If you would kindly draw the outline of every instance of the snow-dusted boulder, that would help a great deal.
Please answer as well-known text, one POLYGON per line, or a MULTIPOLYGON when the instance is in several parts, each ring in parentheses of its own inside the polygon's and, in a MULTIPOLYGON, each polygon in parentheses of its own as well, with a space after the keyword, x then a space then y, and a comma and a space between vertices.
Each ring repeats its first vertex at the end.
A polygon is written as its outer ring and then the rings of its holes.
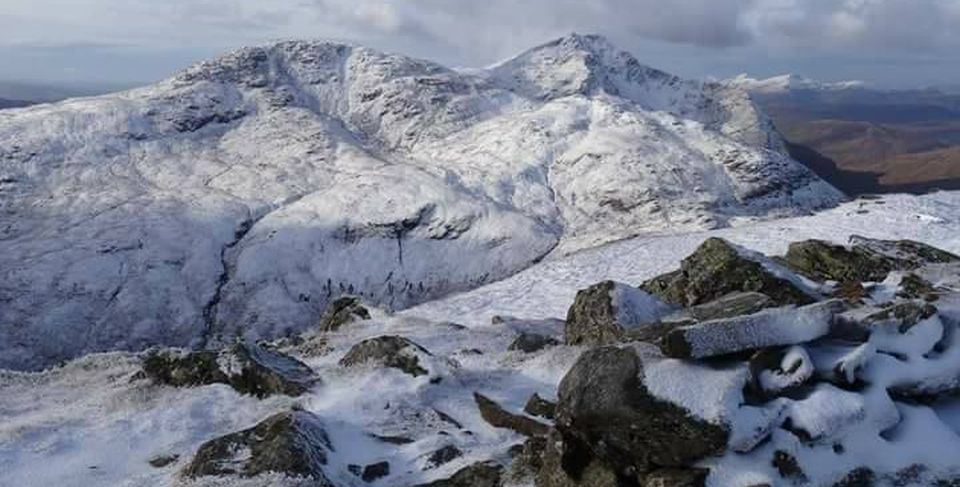
POLYGON ((726 449, 729 431, 720 425, 709 422, 682 406, 659 395, 648 387, 643 364, 636 350, 632 348, 603 347, 585 352, 561 381, 556 416, 556 426, 568 440, 574 440, 583 444, 585 449, 579 453, 587 458, 578 458, 578 464, 585 465, 589 456, 594 456, 617 472, 637 476, 664 467, 682 467, 708 456, 721 454, 726 449))
POLYGON ((308 478, 316 487, 334 487, 325 472, 329 457, 334 448, 320 418, 306 411, 293 411, 277 414, 266 419, 252 428, 213 439, 201 445, 194 457, 182 472, 185 477, 194 479, 209 476, 227 476, 252 477, 273 472, 293 477, 308 478))
POLYGON ((263 397, 275 394, 297 396, 306 392, 320 380, 309 367, 293 357, 249 343, 239 343, 220 351, 188 351, 176 349, 167 349, 149 352, 143 359, 143 370, 147 377, 158 383, 179 387, 204 385, 218 383, 228 384, 239 392, 263 397))
POLYGON ((686 307, 704 304, 721 298, 731 293, 744 292, 761 293, 771 298, 770 304, 775 306, 789 304, 807 304, 814 301, 813 293, 803 282, 764 256, 738 247, 723 239, 712 237, 703 242, 694 253, 683 259, 679 270, 656 277, 644 283, 641 287, 668 303, 686 307))
POLYGON ((611 281, 604 281, 578 292, 574 302, 569 309, 564 331, 564 342, 569 345, 583 345, 596 346, 614 343, 621 340, 626 333, 635 329, 656 324, 674 309, 650 294, 628 285, 611 281))
POLYGON ((775 346, 800 344, 827 335, 831 330, 834 315, 844 310, 844 304, 838 300, 832 300, 799 307, 785 307, 766 310, 750 315, 710 321, 676 328, 668 333, 663 342, 662 349, 666 355, 679 358, 704 358, 775 346))
POLYGON ((440 359, 435 357, 426 349, 406 338, 398 336, 381 336, 362 341, 351 348, 339 363, 345 367, 351 367, 367 364, 397 369, 415 377, 429 375, 435 375, 440 370, 430 370, 440 359))
POLYGON ((352 296, 344 296, 332 302, 325 311, 320 321, 318 328, 321 332, 336 331, 340 329, 343 325, 359 320, 370 320, 370 313, 368 309, 364 307, 359 298, 352 296))

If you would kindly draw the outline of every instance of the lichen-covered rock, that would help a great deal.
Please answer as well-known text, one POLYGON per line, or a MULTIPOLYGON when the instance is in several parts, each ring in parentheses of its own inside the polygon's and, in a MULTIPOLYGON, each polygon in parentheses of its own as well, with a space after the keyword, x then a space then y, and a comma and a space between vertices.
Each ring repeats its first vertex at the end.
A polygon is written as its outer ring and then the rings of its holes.
POLYGON ((320 320, 319 329, 324 332, 337 331, 344 325, 357 320, 370 320, 370 315, 369 310, 363 305, 359 298, 352 296, 346 296, 337 299, 330 303, 320 320))
POLYGON ((756 292, 735 292, 723 296, 712 301, 688 308, 685 312, 692 318, 698 321, 703 321, 751 314, 773 306, 773 300, 767 295, 756 292))
POLYGON ((311 413, 304 411, 289 411, 272 416, 252 428, 223 436, 209 441, 201 445, 191 462, 181 471, 186 478, 234 475, 244 477, 253 477, 264 473, 275 472, 294 477, 308 477, 319 487, 334 487, 324 472, 328 457, 333 447, 320 419, 311 413))
POLYGON ((894 269, 894 262, 890 259, 858 247, 849 248, 819 240, 808 240, 791 243, 783 260, 790 268, 811 278, 822 280, 831 280, 839 282, 855 282, 882 281, 890 271, 894 269))
POLYGON ((710 321, 676 328, 669 333, 661 345, 662 352, 668 356, 678 358, 704 358, 776 346, 799 344, 827 335, 831 330, 834 315, 843 311, 845 306, 841 300, 832 300, 799 307, 788 307, 765 310, 751 315, 710 321))
POLYGON ((763 263, 753 259, 730 243, 720 238, 709 238, 692 254, 682 261, 680 270, 659 276, 644 283, 641 288, 648 292, 657 296, 668 304, 690 307, 710 302, 729 294, 737 292, 753 292, 762 293, 772 299, 771 305, 778 306, 789 304, 808 304, 815 300, 792 282, 777 276, 765 267, 763 263))
POLYGON ((585 352, 561 381, 556 416, 556 427, 568 442, 572 438, 583 444, 589 453, 610 467, 619 475, 634 476, 665 467, 685 467, 707 456, 718 455, 725 451, 729 433, 724 427, 694 417, 686 409, 652 395, 643 383, 643 366, 636 350, 629 348, 603 347, 585 352))
POLYGON ((415 377, 430 374, 421 361, 422 357, 431 356, 430 352, 412 341, 401 336, 381 336, 362 341, 351 348, 348 352, 340 361, 340 365, 350 367, 365 363, 375 363, 381 366, 395 368, 415 377))
POLYGON ((604 281, 578 292, 574 302, 568 311, 564 332, 564 342, 569 345, 599 346, 618 342, 623 339, 628 330, 639 328, 659 322, 662 317, 671 312, 672 308, 645 292, 627 285, 610 281, 604 281))
POLYGON ((239 392, 262 397, 278 394, 299 396, 308 390, 320 380, 308 366, 290 356, 252 344, 241 342, 218 352, 210 351, 188 351, 169 349, 150 352, 144 357, 143 368, 146 375, 156 382, 177 387, 197 386, 218 383, 228 384, 239 392))
POLYGON ((521 351, 525 353, 532 353, 554 346, 561 344, 558 340, 548 336, 535 333, 520 333, 514 341, 509 345, 508 350, 515 351, 521 351))
POLYGON ((438 480, 425 484, 421 484, 417 487, 500 487, 504 469, 502 466, 494 462, 480 462, 466 467, 458 471, 450 478, 438 480))
POLYGON ((851 235, 850 246, 837 245, 818 240, 810 240, 792 243, 782 260, 791 268, 809 277, 822 280, 867 282, 868 281, 881 281, 893 270, 913 270, 928 264, 946 263, 960 261, 960 257, 928 245, 909 240, 881 240, 851 235))
POLYGON ((929 302, 936 301, 939 297, 937 296, 935 287, 928 281, 913 273, 908 273, 902 277, 897 294, 898 297, 910 299, 923 299, 929 302))
POLYGON ((509 413, 494 401, 480 394, 475 392, 474 398, 482 417, 486 422, 495 427, 509 429, 526 436, 544 436, 547 432, 548 426, 525 416, 509 413))

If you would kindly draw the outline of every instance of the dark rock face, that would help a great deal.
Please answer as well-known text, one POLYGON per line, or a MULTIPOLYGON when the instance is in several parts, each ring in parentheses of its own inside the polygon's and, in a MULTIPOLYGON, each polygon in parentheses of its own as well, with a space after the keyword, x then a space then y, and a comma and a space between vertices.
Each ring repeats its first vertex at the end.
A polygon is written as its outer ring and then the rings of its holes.
POLYGON ((697 468, 667 468, 657 470, 646 475, 643 480, 642 487, 704 487, 706 483, 706 479, 710 470, 697 468))
POLYGON ((158 383, 180 387, 196 386, 217 383, 228 384, 239 392, 264 397, 276 394, 298 396, 309 390, 319 379, 309 367, 296 359, 278 352, 266 349, 254 344, 239 343, 219 352, 207 351, 184 352, 175 350, 163 350, 150 353, 144 358, 143 369, 146 375, 158 383))
POLYGON ((362 304, 359 298, 351 296, 346 296, 337 299, 328 306, 320 321, 319 328, 322 332, 337 331, 344 325, 357 320, 370 320, 370 313, 362 304))
POLYGON ((390 474, 390 466, 389 462, 384 461, 368 465, 364 467, 359 477, 366 482, 373 482, 390 474))
POLYGON ((735 247, 723 239, 711 238, 705 241, 695 252, 682 261, 680 270, 659 276, 644 283, 641 288, 670 304, 688 307, 704 304, 734 292, 754 292, 763 294, 769 297, 773 306, 812 303, 813 299, 792 283, 777 277, 765 269, 760 263, 742 256, 735 247))
POLYGON ((525 416, 513 414, 506 411, 498 404, 492 400, 478 393, 474 393, 474 398, 482 417, 486 422, 495 427, 509 429, 526 436, 542 436, 547 433, 548 427, 544 424, 525 416))
POLYGON ((525 353, 531 353, 539 351, 549 347, 559 345, 559 341, 551 337, 534 333, 520 333, 516 339, 509 345, 508 350, 515 351, 521 351, 525 353))
POLYGON ((524 412, 533 416, 537 416, 548 419, 554 419, 555 416, 556 404, 540 397, 538 394, 534 393, 528 400, 524 408, 524 412))
POLYGON ((447 479, 439 480, 418 486, 419 487, 499 487, 501 484, 501 479, 503 475, 503 467, 493 462, 483 462, 474 464, 457 471, 454 475, 447 479))
POLYGON ((928 304, 921 304, 911 301, 907 301, 895 305, 882 311, 867 316, 864 320, 864 325, 869 328, 873 324, 890 320, 896 321, 899 333, 904 333, 921 321, 935 315, 938 311, 935 306, 928 304))
POLYGON ((661 316, 669 310, 668 306, 636 288, 612 281, 605 281, 579 291, 572 306, 569 308, 564 330, 564 342, 568 345, 600 346, 620 342, 629 330, 641 329, 658 322, 661 316))
POLYGON ((340 365, 350 367, 369 362, 373 362, 385 367, 395 368, 415 377, 430 374, 421 364, 418 355, 430 356, 430 352, 412 341, 400 336, 382 336, 365 340, 352 347, 340 361, 340 365))
POLYGON ((334 487, 333 483, 326 477, 323 468, 327 463, 328 454, 333 448, 320 419, 311 413, 303 411, 292 411, 273 415, 252 428, 213 439, 201 445, 193 459, 181 472, 187 478, 210 476, 236 475, 243 477, 252 477, 269 472, 275 472, 294 477, 310 478, 320 487, 334 487))
POLYGON ((532 462, 538 469, 535 478, 535 484, 539 487, 621 487, 622 483, 613 470, 591 454, 588 449, 577 440, 572 438, 566 438, 557 429, 551 429, 546 438, 543 450, 539 457, 539 461, 532 462))
POLYGON ((428 468, 433 468, 447 463, 463 455, 462 451, 453 445, 447 445, 431 453, 427 460, 427 464, 428 468))
POLYGON ((171 454, 169 455, 161 455, 151 458, 148 462, 152 467, 159 468, 163 468, 169 465, 178 461, 180 457, 178 454, 171 454))
MULTIPOLYGON (((721 454, 726 448, 728 433, 725 428, 693 417, 685 409, 651 395, 641 381, 642 364, 635 350, 628 348, 605 347, 585 352, 560 383, 555 426, 563 436, 565 444, 579 442, 589 455, 600 460, 620 476, 633 477, 665 467, 684 467, 708 456, 721 454)), ((568 475, 579 478, 579 472, 567 470, 568 475)), ((580 460, 581 468, 589 462, 580 460)))
POLYGON ((611 295, 615 285, 614 281, 606 281, 579 291, 568 313, 565 326, 564 339, 565 343, 569 345, 603 345, 618 342, 622 337, 623 329, 616 319, 617 314, 613 306, 611 295))

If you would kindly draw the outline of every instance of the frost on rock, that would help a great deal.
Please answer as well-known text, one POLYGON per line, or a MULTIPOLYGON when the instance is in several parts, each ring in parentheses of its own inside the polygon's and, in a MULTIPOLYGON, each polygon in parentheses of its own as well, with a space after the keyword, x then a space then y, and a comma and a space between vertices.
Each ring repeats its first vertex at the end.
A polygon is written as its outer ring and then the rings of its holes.
POLYGON ((799 307, 789 307, 772 309, 745 316, 715 320, 677 328, 669 332, 663 343, 663 350, 666 355, 679 358, 705 358, 774 346, 800 344, 829 334, 834 315, 843 310, 843 302, 832 300, 799 307))

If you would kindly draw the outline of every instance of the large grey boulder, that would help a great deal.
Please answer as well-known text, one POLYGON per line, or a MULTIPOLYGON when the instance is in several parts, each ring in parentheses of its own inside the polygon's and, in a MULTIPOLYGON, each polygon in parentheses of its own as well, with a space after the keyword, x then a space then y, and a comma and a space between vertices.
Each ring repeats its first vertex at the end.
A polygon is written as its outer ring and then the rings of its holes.
MULTIPOLYGON (((566 442, 575 445, 578 441, 584 448, 580 461, 567 464, 589 465, 592 456, 611 468, 618 476, 639 479, 642 474, 666 467, 685 467, 705 457, 723 453, 726 447, 729 433, 725 427, 698 418, 682 407, 651 394, 643 382, 643 366, 637 351, 632 348, 602 347, 585 352, 561 381, 556 414, 556 426, 566 442)), ((579 473, 567 471, 577 479, 579 473)))
POLYGON ((771 262, 764 262, 762 257, 743 251, 725 240, 713 237, 708 239, 692 254, 683 260, 679 270, 656 277, 644 283, 641 288, 670 304, 688 307, 704 304, 735 292, 758 292, 770 297, 772 306, 791 304, 809 304, 815 299, 792 281, 777 276, 766 267, 776 265, 771 262))
POLYGON ((647 293, 631 286, 613 281, 604 281, 578 292, 573 305, 569 308, 564 331, 564 342, 569 345, 601 346, 621 341, 630 330, 658 323, 662 318, 674 309, 647 293))
POLYGON ((323 471, 328 462, 328 456, 334 449, 320 419, 313 414, 305 411, 291 411, 273 415, 252 428, 213 439, 201 445, 191 462, 183 469, 182 474, 189 479, 210 476, 230 476, 251 477, 270 472, 275 472, 294 477, 310 478, 316 487, 335 487, 323 471))
POLYGON ((297 396, 306 392, 320 380, 309 366, 292 357, 254 344, 240 342, 221 351, 187 351, 175 349, 166 349, 147 353, 143 361, 143 370, 146 376, 158 383, 180 387, 197 386, 218 383, 228 384, 239 392, 262 397, 278 394, 297 396))
POLYGON ((786 307, 766 310, 750 315, 714 320, 676 328, 668 333, 661 345, 662 352, 669 357, 682 358, 704 358, 776 346, 799 344, 830 334, 834 316, 846 308, 841 300, 831 300, 800 307, 786 307))

